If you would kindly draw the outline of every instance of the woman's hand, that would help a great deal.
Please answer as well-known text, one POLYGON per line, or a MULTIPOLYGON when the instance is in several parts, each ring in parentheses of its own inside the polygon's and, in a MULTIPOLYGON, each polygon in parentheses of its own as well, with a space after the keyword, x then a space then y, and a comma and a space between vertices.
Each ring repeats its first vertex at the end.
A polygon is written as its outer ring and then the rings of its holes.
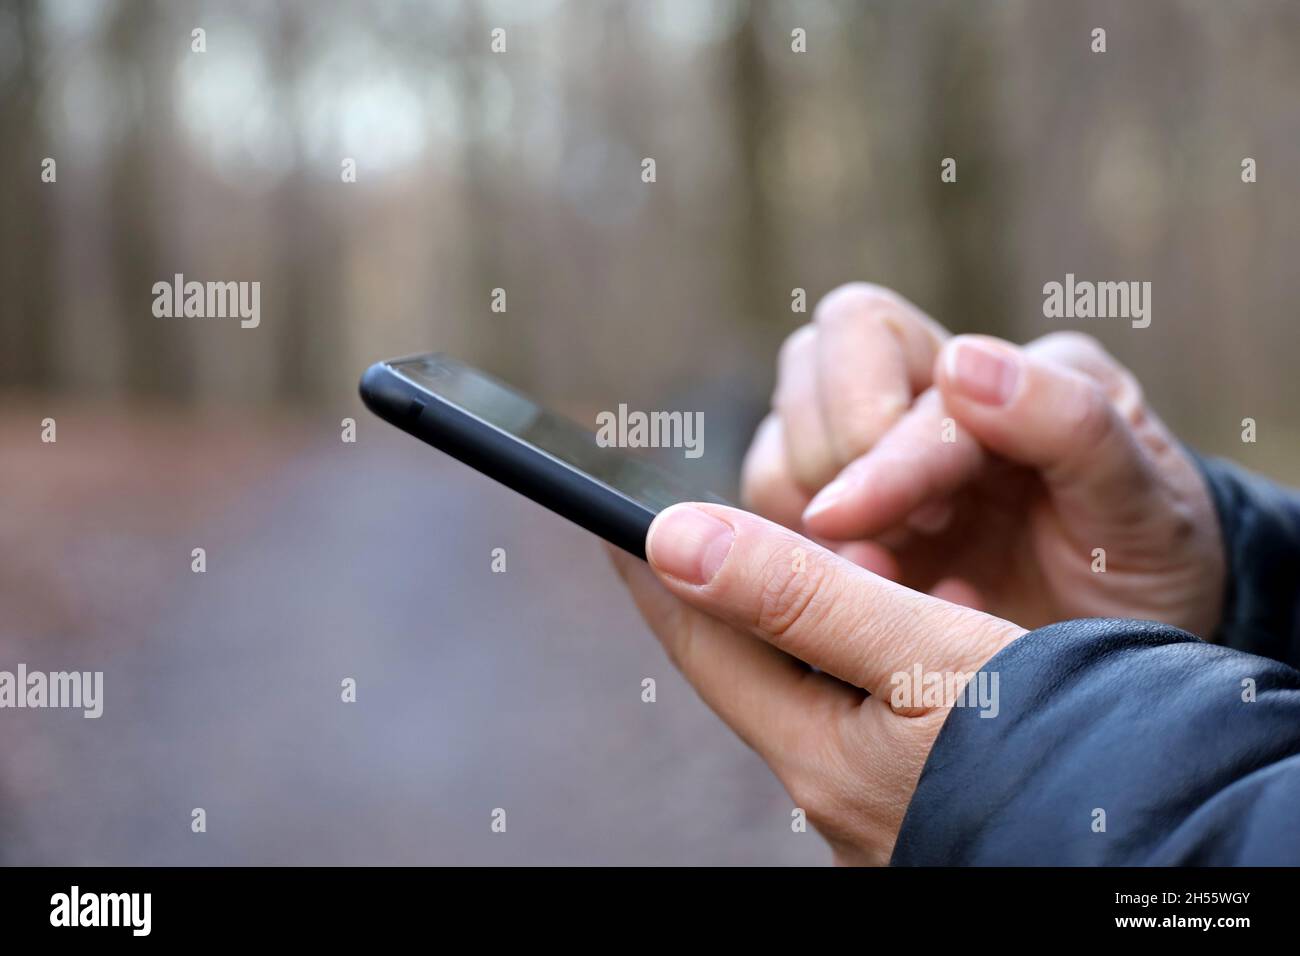
POLYGON ((887 863, 924 762, 954 700, 947 691, 958 690, 987 660, 1025 631, 1016 625, 890 582, 769 521, 739 510, 707 504, 685 504, 666 509, 652 524, 647 543, 649 565, 610 549, 642 613, 676 665, 716 713, 767 762, 843 863, 887 863), (935 675, 947 690, 937 701, 922 695, 925 675, 935 675))
POLYGON ((1053 333, 1022 348, 984 336, 952 337, 908 302, 879 287, 855 284, 831 292, 817 307, 814 323, 795 332, 782 349, 773 412, 761 426, 745 463, 742 494, 754 510, 825 541, 840 542, 840 553, 887 577, 1032 628, 1075 617, 1119 617, 1162 621, 1210 638, 1220 619, 1225 575, 1223 548, 1212 501, 1196 466, 1145 403, 1137 381, 1091 338, 1074 332, 1053 333))

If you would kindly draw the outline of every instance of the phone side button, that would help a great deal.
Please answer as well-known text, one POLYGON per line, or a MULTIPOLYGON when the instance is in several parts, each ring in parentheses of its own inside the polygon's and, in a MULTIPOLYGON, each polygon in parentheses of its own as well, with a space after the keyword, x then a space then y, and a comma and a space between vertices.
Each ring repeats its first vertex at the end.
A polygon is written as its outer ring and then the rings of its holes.
POLYGON ((426 408, 426 404, 419 399, 412 399, 407 409, 407 416, 410 418, 418 418, 426 408))

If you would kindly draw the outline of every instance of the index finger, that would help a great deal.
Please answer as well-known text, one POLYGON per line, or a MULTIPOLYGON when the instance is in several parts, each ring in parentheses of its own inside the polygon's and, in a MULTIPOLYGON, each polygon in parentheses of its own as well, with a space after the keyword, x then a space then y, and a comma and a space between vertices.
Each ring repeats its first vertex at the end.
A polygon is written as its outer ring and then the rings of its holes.
POLYGON ((905 416, 867 453, 850 464, 810 502, 801 519, 813 534, 835 540, 847 540, 874 536, 898 524, 928 502, 945 499, 979 475, 987 462, 987 454, 971 435, 953 422, 936 387, 924 392, 905 416))

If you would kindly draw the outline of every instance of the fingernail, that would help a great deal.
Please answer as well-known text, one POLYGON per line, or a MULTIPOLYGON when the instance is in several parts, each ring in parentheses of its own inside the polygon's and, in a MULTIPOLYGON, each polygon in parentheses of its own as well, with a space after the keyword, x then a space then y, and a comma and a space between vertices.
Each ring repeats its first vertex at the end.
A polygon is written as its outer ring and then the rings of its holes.
POLYGON ((850 489, 850 482, 846 479, 840 478, 833 481, 822 489, 811 501, 804 511, 802 517, 805 522, 816 515, 829 509, 842 500, 850 489))
POLYGON ((675 506, 658 516, 652 525, 647 546, 647 553, 651 563, 659 570, 690 584, 703 585, 712 580, 730 552, 735 536, 733 528, 725 522, 699 509, 689 506, 675 506))
POLYGON ((1019 356, 1010 350, 977 340, 965 340, 956 344, 949 358, 949 376, 958 393, 971 400, 982 404, 999 406, 1008 404, 1016 392, 1020 376, 1019 356))

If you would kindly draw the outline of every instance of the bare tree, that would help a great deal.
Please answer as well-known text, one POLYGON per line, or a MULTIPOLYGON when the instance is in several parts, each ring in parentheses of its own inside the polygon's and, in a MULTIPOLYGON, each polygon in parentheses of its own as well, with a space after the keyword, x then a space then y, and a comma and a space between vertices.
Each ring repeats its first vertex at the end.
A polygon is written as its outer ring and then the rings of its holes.
POLYGON ((36 387, 50 386, 54 368, 53 337, 56 303, 53 262, 55 186, 41 181, 42 161, 48 154, 39 103, 44 76, 45 52, 37 27, 38 7, 36 0, 14 0, 9 9, 17 27, 21 61, 0 89, 0 199, 0 382, 36 387))

